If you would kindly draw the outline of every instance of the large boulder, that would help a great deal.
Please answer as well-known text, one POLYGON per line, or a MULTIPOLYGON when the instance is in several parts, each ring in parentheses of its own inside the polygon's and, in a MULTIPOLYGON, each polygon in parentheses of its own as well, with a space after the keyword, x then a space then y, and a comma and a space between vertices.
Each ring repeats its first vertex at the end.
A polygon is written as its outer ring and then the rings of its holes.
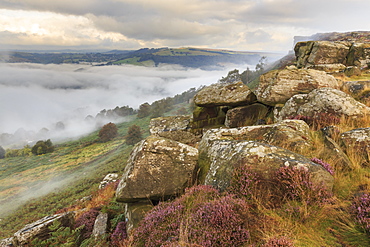
POLYGON ((238 107, 228 110, 226 115, 225 126, 228 127, 232 128, 252 125, 256 123, 259 119, 264 119, 269 111, 268 107, 264 105, 259 103, 256 103, 251 105, 238 107))
POLYGON ((362 69, 363 68, 367 68, 369 67, 370 59, 370 44, 368 43, 354 43, 351 47, 347 56, 347 60, 346 62, 348 66, 356 66, 362 69))
POLYGON ((227 106, 236 106, 247 105, 256 102, 256 97, 252 91, 242 82, 238 81, 239 82, 227 83, 219 83, 213 84, 204 88, 200 91, 194 96, 194 103, 198 106, 204 107, 227 106))
POLYGON ((303 120, 284 120, 278 123, 269 125, 263 125, 249 126, 237 128, 221 128, 208 130, 203 136, 202 141, 202 145, 218 140, 242 140, 257 141, 276 146, 283 146, 283 147, 293 151, 302 150, 312 145, 312 141, 309 132, 309 127, 303 120))
POLYGON ((309 68, 321 64, 345 64, 347 55, 351 46, 351 42, 337 41, 308 41, 297 43, 294 49, 296 57, 297 63, 297 68, 309 68))
POLYGON ((122 202, 135 202, 143 199, 160 200, 183 192, 186 187, 192 185, 192 180, 198 157, 198 150, 188 145, 164 138, 151 136, 146 139, 141 141, 133 148, 119 184, 116 193, 116 200, 122 202))
POLYGON ((203 132, 203 128, 213 127, 220 126, 224 125, 226 117, 226 113, 228 109, 228 107, 195 107, 194 111, 193 112, 193 120, 190 124, 191 131, 194 132, 201 134, 203 132))
POLYGON ((370 108, 363 104, 357 101, 353 98, 347 94, 339 90, 330 88, 321 88, 312 91, 308 94, 302 94, 296 95, 289 99, 279 113, 277 117, 277 120, 285 119, 293 116, 300 115, 312 117, 319 113, 328 113, 333 116, 342 117, 340 116, 353 117, 361 117, 370 114, 370 108))
POLYGON ((23 228, 14 234, 13 241, 15 246, 24 246, 34 239, 37 238, 41 240, 45 240, 49 237, 50 231, 49 227, 57 220, 61 222, 62 226, 69 226, 73 225, 73 221, 74 217, 73 213, 67 212, 69 213, 58 214, 50 216, 47 216, 37 221, 27 225, 23 228))
POLYGON ((96 238, 100 237, 98 236, 102 236, 107 233, 108 227, 108 213, 99 212, 99 214, 96 219, 94 223, 93 232, 92 230, 92 235, 96 238))
POLYGON ((211 185, 221 190, 227 189, 234 174, 235 168, 244 167, 249 169, 257 174, 264 182, 273 181, 276 171, 281 167, 297 167, 305 170, 309 172, 313 183, 319 185, 323 185, 330 192, 333 186, 334 180, 333 176, 320 165, 312 162, 304 156, 297 154, 286 149, 258 142, 252 141, 220 140, 215 140, 201 143, 200 148, 200 160, 199 164, 200 168, 200 178, 207 185, 211 185))
POLYGON ((370 128, 359 128, 342 133, 340 137, 341 140, 344 144, 348 152, 350 148, 354 151, 358 153, 367 154, 370 149, 370 128))
POLYGON ((150 124, 150 133, 153 135, 162 137, 166 138, 183 143, 188 144, 194 143, 198 140, 195 135, 189 131, 190 127, 190 123, 193 119, 189 116, 171 116, 167 117, 162 117, 151 119, 150 124))
POLYGON ((362 99, 366 99, 370 97, 369 93, 370 91, 370 81, 368 80, 364 81, 349 81, 344 83, 342 87, 343 89, 343 90, 347 91, 354 97, 362 99))
POLYGON ((315 89, 324 87, 339 88, 339 83, 333 76, 329 75, 324 72, 311 69, 286 69, 282 70, 277 70, 271 71, 260 76, 260 82, 255 92, 258 101, 268 105, 274 106, 280 104, 284 104, 288 99, 297 94, 306 94, 315 89))

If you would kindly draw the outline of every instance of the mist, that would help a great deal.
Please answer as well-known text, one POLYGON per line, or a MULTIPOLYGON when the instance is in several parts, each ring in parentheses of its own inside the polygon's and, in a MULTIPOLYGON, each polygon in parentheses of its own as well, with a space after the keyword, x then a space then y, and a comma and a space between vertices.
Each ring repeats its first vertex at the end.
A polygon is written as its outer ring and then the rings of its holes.
MULTIPOLYGON (((175 95, 194 87, 197 88, 202 85, 207 85, 217 82, 221 77, 226 76, 228 72, 236 67, 225 68, 211 71, 196 69, 190 69, 174 65, 163 65, 158 67, 120 66, 100 66, 64 64, 60 65, 52 64, 47 65, 23 63, 19 64, 8 64, 2 63, 0 67, 0 133, 7 133, 12 134, 16 132, 28 131, 39 132, 41 128, 53 129, 57 122, 62 121, 66 126, 63 136, 75 137, 93 131, 96 126, 85 121, 86 116, 90 115, 94 117, 103 109, 112 109, 117 106, 121 107, 127 105, 136 109, 144 102, 151 103, 156 100, 175 95)), ((253 69, 255 65, 239 65, 238 69, 242 71, 249 67, 253 69)), ((27 140, 30 142, 38 140, 27 140)))

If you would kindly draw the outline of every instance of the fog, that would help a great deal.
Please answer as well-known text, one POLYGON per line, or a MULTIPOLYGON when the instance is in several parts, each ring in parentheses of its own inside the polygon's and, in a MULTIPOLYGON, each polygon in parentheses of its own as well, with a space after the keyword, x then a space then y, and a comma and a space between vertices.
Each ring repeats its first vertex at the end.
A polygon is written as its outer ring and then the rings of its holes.
MULTIPOLYGON (((64 136, 77 136, 93 130, 94 126, 83 120, 89 115, 96 116, 102 109, 112 109, 118 106, 129 106, 137 109, 141 103, 147 102, 151 103, 156 100, 181 93, 193 87, 197 88, 202 85, 207 85, 217 82, 221 77, 226 76, 228 71, 237 67, 233 67, 210 71, 198 69, 187 69, 180 66, 170 65, 164 65, 157 67, 121 66, 105 66, 73 65, 65 64, 61 65, 19 64, 4 64, 0 65, 0 133, 7 133, 12 134, 16 132, 29 131, 38 132, 42 128, 52 129, 56 122, 61 121, 66 125, 64 136)), ((248 65, 242 65, 237 68, 241 71, 245 70, 248 65)), ((254 65, 249 65, 252 70, 254 65)), ((27 140, 31 142, 36 140, 27 140)))

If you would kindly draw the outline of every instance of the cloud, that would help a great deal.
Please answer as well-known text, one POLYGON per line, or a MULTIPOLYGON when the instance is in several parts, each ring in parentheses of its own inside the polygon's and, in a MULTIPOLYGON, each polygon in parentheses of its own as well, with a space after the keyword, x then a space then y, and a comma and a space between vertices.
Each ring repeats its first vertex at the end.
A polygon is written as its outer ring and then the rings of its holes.
POLYGON ((136 108, 145 101, 151 103, 156 100, 182 93, 190 88, 213 83, 227 74, 228 69, 217 71, 206 71, 198 69, 185 69, 180 66, 167 66, 149 68, 132 66, 101 66, 95 67, 84 65, 60 65, 20 64, 0 64, 0 114, 3 118, 0 124, 0 133, 13 133, 20 128, 37 131, 44 127, 48 127, 59 121, 66 121, 71 118, 81 123, 88 114, 94 116, 103 109, 112 109, 118 106, 130 106, 136 108), (75 115, 76 109, 79 109, 79 114, 75 115))

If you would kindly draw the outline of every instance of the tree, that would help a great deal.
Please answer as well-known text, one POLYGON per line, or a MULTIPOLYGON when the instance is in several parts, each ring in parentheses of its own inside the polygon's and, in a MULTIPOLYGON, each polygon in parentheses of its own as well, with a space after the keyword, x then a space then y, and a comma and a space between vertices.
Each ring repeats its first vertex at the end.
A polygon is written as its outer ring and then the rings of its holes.
POLYGON ((46 140, 48 141, 43 141, 41 140, 39 141, 32 147, 31 152, 35 155, 40 155, 53 152, 54 151, 54 147, 50 139, 46 140))
POLYGON ((98 137, 99 135, 99 141, 102 142, 106 142, 111 140, 117 136, 118 136, 118 129, 116 125, 115 124, 110 122, 102 127, 102 128, 99 132, 98 137))
POLYGON ((138 118, 143 118, 149 116, 151 112, 151 108, 150 104, 146 102, 146 103, 141 104, 139 107, 139 109, 137 115, 138 118))
POLYGON ((5 154, 6 152, 2 146, 0 146, 0 159, 1 159, 5 158, 5 154))
POLYGON ((143 139, 142 134, 141 128, 140 127, 136 125, 133 125, 129 127, 128 132, 125 138, 126 142, 126 144, 130 145, 134 145, 135 144, 141 140, 143 139))

